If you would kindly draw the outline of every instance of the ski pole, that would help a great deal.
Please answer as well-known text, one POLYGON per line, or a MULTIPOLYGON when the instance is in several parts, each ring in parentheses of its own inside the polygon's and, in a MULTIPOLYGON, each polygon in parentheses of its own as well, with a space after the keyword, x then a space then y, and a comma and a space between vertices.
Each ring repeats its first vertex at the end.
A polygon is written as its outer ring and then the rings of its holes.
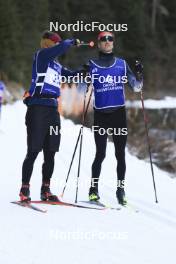
POLYGON ((79 180, 80 172, 81 160, 82 150, 83 136, 83 127, 82 125, 81 130, 80 142, 79 155, 78 168, 77 175, 76 190, 75 203, 77 203, 78 192, 79 180))
POLYGON ((156 188, 154 173, 153 165, 152 156, 150 143, 149 138, 149 130, 147 124, 148 121, 146 116, 144 104, 143 92, 141 90, 141 98, 142 108, 144 120, 145 126, 146 135, 148 147, 149 156, 150 160, 151 170, 153 182, 154 191, 155 195, 155 202, 158 203, 156 188))
MULTIPOLYGON (((78 145, 80 139, 81 133, 81 131, 82 125, 79 131, 79 132, 75 146, 72 157, 71 161, 67 175, 65 185, 62 192, 61 197, 63 197, 67 184, 70 173, 72 166, 75 156, 78 145)), ((83 110, 85 107, 85 102, 86 94, 84 97, 84 105, 83 110)))
POLYGON ((80 129, 79 133, 75 146, 71 161, 67 175, 65 185, 62 192, 61 197, 63 197, 67 184, 70 173, 72 166, 73 162, 76 152, 80 137, 81 133, 81 129, 80 129))
POLYGON ((92 91, 94 90, 91 90, 91 91, 88 102, 86 108, 85 107, 86 100, 86 96, 89 86, 88 84, 87 88, 84 98, 83 112, 82 119, 82 125, 79 132, 77 140, 75 146, 72 157, 69 168, 66 179, 66 182, 62 192, 61 197, 63 197, 67 184, 70 173, 72 166, 75 156, 78 145, 82 131, 83 125, 84 127, 85 119, 85 118, 87 114, 88 109, 92 95, 92 91))
POLYGON ((78 191, 79 182, 80 172, 81 162, 82 152, 83 136, 83 131, 85 120, 85 116, 86 118, 87 113, 91 98, 93 90, 92 89, 89 97, 89 100, 87 104, 86 111, 85 109, 85 114, 83 116, 83 124, 81 128, 80 142, 79 157, 78 166, 77 177, 76 192, 75 203, 77 203, 78 191))
POLYGON ((87 42, 82 41, 76 45, 81 46, 88 46, 92 48, 93 46, 94 48, 94 42, 93 41, 87 42))

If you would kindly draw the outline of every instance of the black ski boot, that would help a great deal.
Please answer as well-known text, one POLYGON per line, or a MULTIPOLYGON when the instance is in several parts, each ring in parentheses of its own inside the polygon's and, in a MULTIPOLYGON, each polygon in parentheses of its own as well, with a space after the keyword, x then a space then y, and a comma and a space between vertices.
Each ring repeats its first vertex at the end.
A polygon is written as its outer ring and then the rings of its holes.
POLYGON ((30 202, 31 201, 30 194, 30 188, 29 190, 30 186, 29 184, 22 184, 20 191, 19 197, 20 195, 20 201, 23 202, 30 202))
POLYGON ((123 206, 126 206, 127 204, 127 198, 126 200, 124 188, 119 187, 116 192, 116 196, 119 203, 120 204, 123 206))
POLYGON ((44 201, 51 201, 55 202, 59 201, 59 200, 57 196, 52 194, 50 190, 50 183, 43 183, 41 189, 41 200, 44 201))
POLYGON ((94 187, 90 187, 89 192, 89 201, 98 201, 100 198, 98 191, 98 188, 94 187))

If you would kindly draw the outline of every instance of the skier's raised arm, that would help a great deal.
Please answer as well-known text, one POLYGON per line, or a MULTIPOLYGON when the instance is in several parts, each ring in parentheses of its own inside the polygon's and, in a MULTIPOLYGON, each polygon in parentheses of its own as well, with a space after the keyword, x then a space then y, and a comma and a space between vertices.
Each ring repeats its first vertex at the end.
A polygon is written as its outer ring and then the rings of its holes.
MULTIPOLYGON (((54 46, 45 48, 42 48, 39 52, 38 56, 39 58, 47 63, 50 61, 54 60, 57 56, 61 56, 67 52, 70 47, 75 45, 75 40, 73 39, 69 39, 62 41, 54 46)), ((44 46, 47 45, 49 40, 44 39, 43 43, 42 41, 41 43, 42 47, 46 47, 44 46)))

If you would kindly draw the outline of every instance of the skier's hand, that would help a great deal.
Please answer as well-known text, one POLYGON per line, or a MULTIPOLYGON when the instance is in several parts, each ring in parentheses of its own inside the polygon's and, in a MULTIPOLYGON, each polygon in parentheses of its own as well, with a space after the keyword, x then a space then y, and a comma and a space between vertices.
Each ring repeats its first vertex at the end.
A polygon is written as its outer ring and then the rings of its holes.
POLYGON ((28 91, 25 91, 23 97, 23 103, 27 105, 28 105, 29 100, 31 96, 30 95, 28 91))
POLYGON ((140 62, 142 61, 136 60, 135 65, 135 69, 136 73, 138 73, 142 74, 143 72, 143 64, 140 62))
POLYGON ((67 39, 65 40, 64 41, 64 42, 75 46, 79 46, 81 42, 79 39, 67 39))
POLYGON ((137 77, 138 80, 142 80, 143 78, 143 65, 140 60, 136 60, 135 65, 135 70, 137 77))
POLYGON ((78 47, 80 46, 81 42, 79 39, 74 39, 74 45, 78 47))

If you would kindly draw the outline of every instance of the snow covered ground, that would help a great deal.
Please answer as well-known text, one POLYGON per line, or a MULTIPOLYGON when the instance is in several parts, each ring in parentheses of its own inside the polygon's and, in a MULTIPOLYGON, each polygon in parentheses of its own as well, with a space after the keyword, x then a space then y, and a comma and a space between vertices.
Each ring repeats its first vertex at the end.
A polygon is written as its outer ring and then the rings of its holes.
MULTIPOLYGON (((166 96, 164 99, 158 100, 149 99, 145 100, 145 107, 149 109, 164 109, 162 108, 175 109, 176 107, 176 97, 172 97, 166 96)), ((139 100, 136 100, 132 101, 127 101, 126 104, 128 107, 135 107, 139 108, 143 107, 141 105, 141 101, 139 100)))
MULTIPOLYGON (((100 211, 58 206, 40 206, 49 210, 44 214, 25 208, 19 207, 9 202, 17 199, 21 181, 21 167, 26 151, 26 137, 24 119, 26 108, 20 101, 12 105, 8 105, 3 107, 0 131, 1 188, 0 197, 1 204, 0 231, 1 238, 0 245, 0 261, 4 264, 49 264, 83 264, 115 264, 119 263, 128 264, 157 264, 173 263, 176 258, 175 244, 176 238, 176 179, 172 179, 164 172, 154 167, 158 194, 159 204, 155 204, 150 167, 148 163, 139 160, 126 151, 127 167, 127 195, 132 204, 138 208, 140 212, 136 213, 132 210, 124 209, 120 211, 108 210, 100 211)), ((71 121, 62 119, 62 138, 60 151, 56 156, 56 164, 52 184, 52 192, 61 193, 80 126, 75 126, 71 121)), ((100 185, 100 193, 102 201, 112 205, 116 205, 115 191, 116 179, 116 166, 113 143, 108 142, 107 156, 103 164, 100 185)), ((89 129, 84 129, 83 155, 80 178, 79 201, 88 200, 87 194, 90 183, 90 170, 95 152, 93 137, 89 129)), ((40 154, 36 162, 31 183, 31 195, 33 199, 39 199, 41 179, 42 154, 40 154)), ((75 182, 77 167, 76 158, 64 198, 67 201, 74 201, 75 193, 75 182)))

